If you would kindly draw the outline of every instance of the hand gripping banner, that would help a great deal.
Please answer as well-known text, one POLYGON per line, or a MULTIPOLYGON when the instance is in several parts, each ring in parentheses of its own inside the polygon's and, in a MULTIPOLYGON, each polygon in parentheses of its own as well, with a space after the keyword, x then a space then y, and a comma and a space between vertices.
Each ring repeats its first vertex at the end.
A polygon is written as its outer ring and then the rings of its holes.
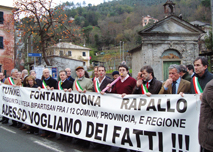
POLYGON ((200 106, 199 95, 185 95, 182 97, 179 95, 152 95, 151 97, 147 97, 144 95, 128 95, 123 98, 117 94, 108 94, 102 95, 98 93, 89 92, 80 94, 77 92, 65 92, 62 90, 49 90, 43 89, 39 90, 30 88, 16 87, 1 84, 0 87, 2 93, 0 95, 1 100, 0 107, 1 115, 41 129, 51 131, 69 136, 75 137, 94 142, 135 150, 149 152, 176 152, 180 151, 185 152, 199 152, 198 133, 198 127, 200 106))

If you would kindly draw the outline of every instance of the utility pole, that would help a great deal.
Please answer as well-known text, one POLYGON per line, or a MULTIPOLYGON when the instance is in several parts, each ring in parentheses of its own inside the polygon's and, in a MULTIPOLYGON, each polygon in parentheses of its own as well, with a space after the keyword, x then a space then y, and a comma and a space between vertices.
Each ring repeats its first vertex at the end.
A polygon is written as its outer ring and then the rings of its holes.
POLYGON ((123 62, 124 60, 124 40, 123 42, 123 62))
POLYGON ((121 61, 121 42, 123 41, 120 41, 120 63, 121 61))

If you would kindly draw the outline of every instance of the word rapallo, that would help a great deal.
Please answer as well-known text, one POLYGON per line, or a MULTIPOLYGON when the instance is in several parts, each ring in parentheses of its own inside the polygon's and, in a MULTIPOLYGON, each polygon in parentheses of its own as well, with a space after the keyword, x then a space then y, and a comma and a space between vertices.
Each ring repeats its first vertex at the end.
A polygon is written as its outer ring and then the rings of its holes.
POLYGON ((142 108, 145 108, 146 111, 166 112, 173 112, 178 111, 176 112, 182 113, 186 112, 187 108, 187 102, 186 100, 181 98, 177 100, 175 107, 173 107, 172 108, 170 99, 167 99, 167 101, 163 103, 161 99, 146 99, 142 98, 138 99, 134 98, 130 101, 130 99, 128 98, 123 98, 123 100, 121 104, 120 109, 133 110, 142 110, 142 108))

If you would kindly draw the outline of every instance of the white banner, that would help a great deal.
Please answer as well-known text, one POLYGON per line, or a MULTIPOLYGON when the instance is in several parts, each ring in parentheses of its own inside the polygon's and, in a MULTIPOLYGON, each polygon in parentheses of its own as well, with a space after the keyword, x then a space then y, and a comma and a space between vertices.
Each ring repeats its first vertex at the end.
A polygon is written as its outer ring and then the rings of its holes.
POLYGON ((111 94, 101 95, 96 93, 90 92, 80 94, 77 92, 66 92, 58 90, 42 90, 19 87, 14 87, 6 85, 1 85, 0 88, 2 93, 0 94, 1 102, 0 108, 1 114, 7 117, 41 129, 48 130, 62 134, 104 144, 142 151, 149 152, 157 152, 161 151, 168 152, 199 152, 198 133, 198 128, 200 105, 199 96, 195 95, 185 95, 183 99, 180 95, 152 95, 151 97, 147 97, 144 95, 128 95, 123 98, 119 95, 115 94, 111 94))

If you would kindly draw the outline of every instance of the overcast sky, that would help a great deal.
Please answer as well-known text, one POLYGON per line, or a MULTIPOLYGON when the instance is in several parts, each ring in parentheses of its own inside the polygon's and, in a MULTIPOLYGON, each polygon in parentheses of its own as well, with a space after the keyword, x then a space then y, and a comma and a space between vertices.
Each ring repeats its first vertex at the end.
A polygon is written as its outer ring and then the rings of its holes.
MULTIPOLYGON (((52 1, 58 4, 61 3, 68 1, 70 2, 74 2, 76 5, 77 2, 81 2, 82 5, 83 1, 87 2, 86 3, 87 6, 89 3, 90 3, 94 5, 96 5, 102 3, 103 3, 104 0, 54 0, 52 1)), ((13 4, 13 0, 0 0, 0 5, 12 6, 13 4)), ((105 2, 111 1, 109 0, 105 0, 105 2)))

